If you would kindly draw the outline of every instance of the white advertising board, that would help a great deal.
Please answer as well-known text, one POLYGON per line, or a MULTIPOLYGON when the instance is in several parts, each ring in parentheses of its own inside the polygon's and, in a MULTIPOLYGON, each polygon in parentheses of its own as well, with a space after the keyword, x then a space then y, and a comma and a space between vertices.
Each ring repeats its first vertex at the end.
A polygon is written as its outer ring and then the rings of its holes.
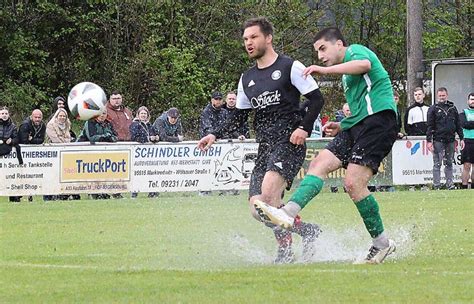
MULTIPOLYGON (((424 137, 412 137, 396 141, 392 149, 392 167, 393 185, 415 185, 419 184, 423 185, 432 183, 433 175, 433 155, 427 148, 427 143, 424 137)), ((454 182, 460 182, 461 180, 462 166, 460 160, 461 157, 460 152, 459 140, 455 142, 455 161, 453 167, 454 182)), ((441 182, 445 183, 444 166, 441 166, 441 182)))
POLYGON ((252 142, 227 142, 217 143, 205 153, 196 148, 196 141, 178 144, 167 143, 151 145, 140 145, 135 143, 51 145, 31 146, 22 146, 24 165, 19 165, 15 152, 0 158, 0 195, 4 196, 69 194, 82 193, 154 192, 241 189, 247 189, 259 145, 252 142))

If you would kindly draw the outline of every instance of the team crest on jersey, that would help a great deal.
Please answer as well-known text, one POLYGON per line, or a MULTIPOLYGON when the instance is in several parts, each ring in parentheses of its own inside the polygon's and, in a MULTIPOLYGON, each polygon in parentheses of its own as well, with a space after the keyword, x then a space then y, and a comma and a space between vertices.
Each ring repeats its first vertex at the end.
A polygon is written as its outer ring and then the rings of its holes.
POLYGON ((271 78, 274 80, 276 80, 280 79, 281 75, 281 71, 280 70, 276 70, 271 74, 271 78))

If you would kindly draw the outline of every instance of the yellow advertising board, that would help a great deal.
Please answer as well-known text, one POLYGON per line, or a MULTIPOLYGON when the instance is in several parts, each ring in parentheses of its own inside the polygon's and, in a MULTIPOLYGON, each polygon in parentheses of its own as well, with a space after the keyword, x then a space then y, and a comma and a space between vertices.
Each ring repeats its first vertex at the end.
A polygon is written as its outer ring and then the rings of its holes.
POLYGON ((125 181, 130 180, 130 151, 61 151, 61 167, 60 182, 71 182, 94 181, 125 181))

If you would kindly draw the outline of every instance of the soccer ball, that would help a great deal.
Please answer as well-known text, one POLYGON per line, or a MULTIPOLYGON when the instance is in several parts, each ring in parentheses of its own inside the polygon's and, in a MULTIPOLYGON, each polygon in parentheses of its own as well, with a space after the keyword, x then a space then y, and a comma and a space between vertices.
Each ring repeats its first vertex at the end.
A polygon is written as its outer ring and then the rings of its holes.
POLYGON ((93 118, 97 117, 102 114, 105 110, 107 99, 105 93, 101 87, 93 83, 89 82, 81 82, 73 87, 70 92, 68 96, 68 106, 72 115, 77 119, 82 120, 89 120, 93 118))

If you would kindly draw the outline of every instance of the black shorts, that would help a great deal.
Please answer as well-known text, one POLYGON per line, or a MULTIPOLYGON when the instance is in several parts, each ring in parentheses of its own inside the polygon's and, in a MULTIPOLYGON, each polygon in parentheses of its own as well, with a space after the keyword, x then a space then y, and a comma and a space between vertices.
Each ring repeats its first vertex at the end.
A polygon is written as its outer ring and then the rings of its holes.
POLYGON ((461 162, 462 164, 467 163, 474 163, 474 140, 472 139, 465 139, 464 142, 465 142, 465 146, 463 150, 461 150, 461 162))
POLYGON ((341 161, 344 168, 350 163, 366 166, 372 169, 373 173, 376 174, 381 163, 385 156, 389 154, 396 139, 398 131, 396 115, 393 111, 387 110, 373 114, 367 117, 349 129, 339 133, 325 148, 330 151, 341 161))
POLYGON ((287 189, 290 189, 294 178, 298 173, 304 161, 306 153, 306 145, 294 145, 289 142, 277 143, 265 143, 263 142, 259 144, 257 157, 250 181, 249 192, 249 197, 261 194, 261 188, 266 171, 276 171, 287 181, 287 189))

